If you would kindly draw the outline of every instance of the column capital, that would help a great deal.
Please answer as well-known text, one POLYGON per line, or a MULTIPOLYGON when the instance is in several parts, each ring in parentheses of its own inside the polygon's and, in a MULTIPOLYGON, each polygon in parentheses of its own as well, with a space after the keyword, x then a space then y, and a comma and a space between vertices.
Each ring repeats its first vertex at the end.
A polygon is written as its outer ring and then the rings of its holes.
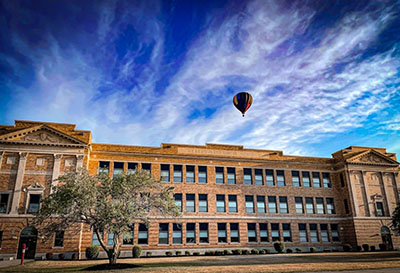
POLYGON ((0 156, 1 158, 4 154, 4 151, 0 151, 0 156))
POLYGON ((62 156, 62 154, 54 154, 54 158, 57 160, 60 160, 62 156))
POLYGON ((20 159, 21 159, 25 160, 28 154, 27 152, 19 152, 20 159))
POLYGON ((84 156, 85 155, 76 155, 77 160, 83 160, 84 156))

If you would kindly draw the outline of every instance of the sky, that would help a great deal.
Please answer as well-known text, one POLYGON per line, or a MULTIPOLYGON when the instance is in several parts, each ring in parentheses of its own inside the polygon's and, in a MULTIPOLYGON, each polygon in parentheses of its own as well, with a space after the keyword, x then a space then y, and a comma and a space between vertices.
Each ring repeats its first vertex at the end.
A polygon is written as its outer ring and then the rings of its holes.
POLYGON ((14 120, 29 120, 72 123, 79 129, 92 131, 93 142, 153 146, 163 143, 195 144, 216 143, 242 145, 247 148, 282 150, 284 154, 329 157, 334 152, 352 145, 359 146, 384 147, 400 155, 400 3, 396 1, 206 1, 106 1, 0 0, 0 124, 14 124, 14 120), (244 117, 232 104, 234 94, 245 91, 253 95, 253 104, 244 117))

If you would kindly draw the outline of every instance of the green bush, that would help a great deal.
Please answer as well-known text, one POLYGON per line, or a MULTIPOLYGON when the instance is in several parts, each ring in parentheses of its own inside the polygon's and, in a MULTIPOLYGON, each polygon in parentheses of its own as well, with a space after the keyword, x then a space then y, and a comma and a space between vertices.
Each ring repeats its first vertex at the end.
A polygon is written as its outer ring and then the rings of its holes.
POLYGON ((330 249, 324 249, 323 252, 332 252, 332 250, 330 249))
POLYGON ((301 253, 302 251, 302 249, 298 248, 295 249, 297 253, 301 253))
POLYGON ((53 253, 49 252, 50 253, 46 253, 46 259, 48 260, 52 260, 53 258, 53 253))
POLYGON ((65 253, 60 253, 58 256, 59 260, 64 260, 65 258, 65 253))
POLYGON ((379 249, 382 251, 387 251, 388 249, 388 245, 386 243, 383 243, 379 244, 379 249))
POLYGON ((75 252, 74 252, 71 257, 72 260, 78 260, 79 256, 79 254, 75 252))
POLYGON ((347 252, 351 251, 352 247, 350 244, 345 244, 343 245, 343 249, 346 253, 347 252))
POLYGON ((148 251, 147 253, 146 251, 146 256, 148 257, 152 256, 152 252, 148 251))
POLYGON ((164 254, 169 257, 173 255, 172 251, 168 251, 164 254))
POLYGON ((311 253, 315 253, 316 252, 316 248, 314 247, 310 247, 310 251, 311 253))
POLYGON ((191 252, 189 251, 185 251, 185 255, 188 256, 192 255, 191 254, 191 252))
POLYGON ((183 253, 180 251, 176 251, 175 254, 177 256, 179 256, 183 253))
POLYGON ((244 255, 249 255, 250 254, 249 250, 245 249, 243 250, 242 250, 241 254, 244 255))
POLYGON ((293 250, 289 248, 289 249, 286 250, 287 253, 293 253, 293 250))
POLYGON ((132 250, 132 254, 133 258, 139 258, 141 256, 142 250, 140 246, 135 245, 132 250))
POLYGON ((87 247, 85 253, 86 251, 86 258, 90 260, 95 259, 98 257, 100 248, 101 247, 97 246, 92 245, 92 246, 87 247))
POLYGON ((259 249, 259 254, 266 254, 266 253, 265 249, 261 249, 260 251, 259 249))
POLYGON ((278 241, 273 244, 275 250, 279 253, 283 253, 285 249, 285 245, 284 242, 283 242, 278 241))
POLYGON ((259 250, 257 249, 252 249, 251 252, 251 254, 259 254, 259 250))
POLYGON ((364 251, 369 251, 370 247, 369 248, 369 244, 362 244, 362 247, 364 251))
POLYGON ((200 252, 195 252, 194 251, 193 256, 200 256, 200 252))
POLYGON ((362 247, 358 245, 357 244, 356 249, 359 253, 362 249, 362 247))
POLYGON ((217 250, 216 252, 215 250, 215 255, 218 256, 223 256, 224 254, 225 253, 221 250, 217 250))
POLYGON ((230 255, 232 253, 228 250, 223 250, 225 256, 226 255, 230 255))
POLYGON ((233 251, 232 249, 232 254, 235 255, 241 255, 242 250, 238 249, 234 249, 233 251))
POLYGON ((212 256, 212 254, 213 256, 212 251, 205 251, 205 256, 212 256))
POLYGON ((370 249, 372 251, 376 251, 376 247, 375 246, 371 246, 370 249))
POLYGON ((265 253, 266 254, 270 254, 271 250, 270 252, 270 249, 264 249, 265 253))

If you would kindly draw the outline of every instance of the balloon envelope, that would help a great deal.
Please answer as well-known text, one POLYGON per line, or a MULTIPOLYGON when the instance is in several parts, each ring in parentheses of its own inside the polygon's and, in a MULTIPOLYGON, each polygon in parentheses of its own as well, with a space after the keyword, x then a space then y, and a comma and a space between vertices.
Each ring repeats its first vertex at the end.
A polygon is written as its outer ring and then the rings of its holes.
POLYGON ((251 94, 250 94, 246 92, 240 92, 233 97, 233 104, 242 114, 244 118, 245 113, 250 107, 252 103, 253 98, 252 98, 251 94))

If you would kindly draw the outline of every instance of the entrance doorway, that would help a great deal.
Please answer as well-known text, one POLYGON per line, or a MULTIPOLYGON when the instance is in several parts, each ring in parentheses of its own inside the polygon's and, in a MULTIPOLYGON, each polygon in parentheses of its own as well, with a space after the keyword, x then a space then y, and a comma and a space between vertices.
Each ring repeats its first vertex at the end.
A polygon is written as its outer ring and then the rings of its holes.
POLYGON ((22 244, 26 244, 25 258, 28 259, 34 259, 36 250, 37 236, 38 233, 35 227, 26 227, 21 231, 18 250, 17 257, 19 259, 21 258, 22 250, 22 244))
POLYGON ((381 234, 382 242, 387 245, 389 250, 393 250, 393 246, 391 234, 390 229, 386 226, 382 226, 381 229, 381 234))

